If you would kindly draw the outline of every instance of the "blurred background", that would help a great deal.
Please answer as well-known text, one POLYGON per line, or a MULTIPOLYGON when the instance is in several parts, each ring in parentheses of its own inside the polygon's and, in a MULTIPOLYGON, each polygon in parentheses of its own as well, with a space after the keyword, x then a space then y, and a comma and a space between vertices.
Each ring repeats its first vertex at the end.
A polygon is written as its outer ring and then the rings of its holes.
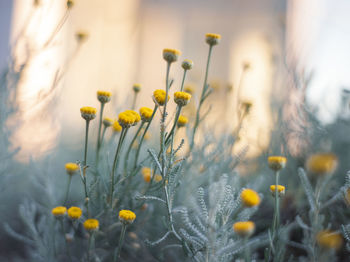
MULTIPOLYGON (((317 117, 326 123, 331 123, 340 110, 345 110, 347 114, 348 92, 344 91, 350 86, 350 78, 347 72, 350 67, 350 20, 346 12, 350 9, 350 2, 346 0, 333 1, 329 0, 180 0, 176 1, 168 0, 75 0, 73 8, 67 9, 65 0, 1 0, 0 5, 0 65, 5 71, 12 51, 14 67, 27 66, 19 83, 17 101, 20 110, 8 121, 8 125, 17 125, 15 132, 11 137, 13 148, 21 146, 16 158, 25 162, 32 158, 36 159, 48 154, 59 144, 64 148, 73 149, 81 146, 83 130, 79 108, 86 105, 97 107, 96 90, 113 91, 113 103, 106 108, 106 116, 115 117, 120 110, 125 109, 132 98, 132 84, 142 83, 142 92, 136 105, 153 107, 151 97, 153 90, 164 87, 165 63, 161 56, 163 48, 175 48, 183 51, 180 60, 187 58, 194 61, 194 68, 189 72, 187 82, 199 90, 202 86, 208 47, 204 41, 204 34, 209 32, 222 34, 222 41, 214 50, 209 79, 214 92, 210 100, 214 112, 206 124, 206 129, 232 131, 237 119, 235 111, 240 102, 249 102, 253 104, 250 114, 242 128, 240 144, 249 146, 248 156, 257 156, 269 146, 275 115, 272 103, 288 104, 298 93, 293 88, 297 85, 301 89, 307 84, 307 100, 314 105, 317 117), (88 41, 77 38, 77 32, 83 32, 88 41), (222 116, 218 122, 217 113, 222 116), (299 80, 295 81, 296 74, 299 80)), ((179 62, 172 69, 171 75, 175 80, 174 85, 179 87, 182 71, 179 62)))

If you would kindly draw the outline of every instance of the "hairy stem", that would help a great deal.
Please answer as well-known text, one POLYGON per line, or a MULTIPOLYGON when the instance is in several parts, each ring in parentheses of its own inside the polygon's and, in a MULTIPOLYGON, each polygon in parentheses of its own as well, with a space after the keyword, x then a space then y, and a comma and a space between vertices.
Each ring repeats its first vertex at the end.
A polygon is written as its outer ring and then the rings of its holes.
POLYGON ((114 191, 114 186, 115 172, 117 168, 118 159, 121 149, 124 139, 128 130, 128 128, 123 128, 119 138, 119 140, 115 155, 112 168, 111 177, 110 194, 109 198, 110 204, 112 207, 112 203, 114 191))
POLYGON ((205 99, 204 98, 207 92, 208 86, 207 82, 209 69, 210 61, 212 50, 212 45, 210 45, 209 48, 208 56, 207 60, 205 76, 204 82, 201 94, 200 99, 197 110, 196 114, 195 123, 193 128, 191 144, 190 143, 190 148, 189 152, 191 152, 193 148, 194 144, 195 136, 200 120, 200 110, 203 103, 205 99))
POLYGON ((100 113, 99 120, 98 133, 97 137, 97 141, 96 158, 96 166, 98 166, 99 156, 100 149, 101 145, 101 136, 102 120, 104 107, 105 103, 101 103, 100 113))
POLYGON ((136 152, 136 154, 134 162, 134 170, 137 166, 137 162, 138 162, 139 155, 143 141, 144 141, 144 138, 149 128, 151 123, 158 108, 158 107, 156 104, 153 110, 153 113, 150 120, 147 124, 142 136, 136 152))
POLYGON ((114 259, 114 260, 112 261, 117 262, 120 257, 121 253, 121 251, 124 241, 127 225, 123 224, 122 229, 120 236, 118 247, 118 248, 115 254, 114 259))

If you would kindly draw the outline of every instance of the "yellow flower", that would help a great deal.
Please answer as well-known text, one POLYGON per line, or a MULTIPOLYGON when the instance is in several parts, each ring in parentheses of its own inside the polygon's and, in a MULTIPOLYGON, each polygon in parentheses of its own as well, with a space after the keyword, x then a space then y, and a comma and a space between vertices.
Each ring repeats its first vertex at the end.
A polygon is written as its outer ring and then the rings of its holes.
POLYGON ((213 46, 219 44, 220 40, 221 40, 221 36, 220 34, 208 33, 204 36, 206 36, 206 43, 207 43, 211 46, 213 46))
POLYGON ((187 105, 187 104, 191 98, 191 94, 184 92, 179 91, 174 93, 174 100, 176 104, 180 106, 184 106, 187 105))
MULTIPOLYGON (((154 91, 153 95, 153 99, 155 103, 161 106, 165 104, 165 100, 166 92, 165 90, 158 89, 154 91)), ((170 97, 168 94, 168 99, 169 101, 170 97)))
MULTIPOLYGON (((143 176, 145 182, 149 183, 151 180, 152 175, 151 174, 151 169, 149 167, 145 167, 143 168, 142 168, 141 172, 143 176)), ((159 182, 162 180, 162 176, 158 174, 157 173, 154 177, 154 181, 158 183, 159 182)))
POLYGON ((195 89, 193 85, 189 84, 187 84, 186 86, 185 84, 184 91, 192 95, 194 93, 195 89))
POLYGON ((95 108, 86 106, 87 107, 84 107, 80 108, 81 115, 85 120, 89 121, 95 118, 96 116, 96 114, 97 110, 95 108))
POLYGON ((132 110, 126 110, 123 112, 130 114, 134 116, 134 124, 132 125, 136 125, 141 119, 141 117, 136 111, 132 110))
POLYGON ((182 127, 186 125, 188 122, 188 118, 186 116, 180 115, 178 119, 177 124, 178 127, 182 127))
POLYGON ((163 57, 166 61, 170 63, 174 62, 178 60, 178 56, 182 54, 181 53, 179 50, 173 49, 163 49, 163 57))
POLYGON ((149 183, 151 179, 151 169, 148 167, 143 167, 141 171, 142 174, 145 182, 149 183))
POLYGON ((147 122, 149 122, 151 119, 153 112, 153 110, 147 107, 141 107, 139 111, 141 116, 142 121, 147 122))
POLYGON ((97 92, 97 96, 98 100, 102 103, 106 103, 110 101, 111 99, 111 92, 106 91, 102 91, 100 90, 98 91, 97 92))
POLYGON ((118 121, 114 121, 113 126, 113 131, 116 132, 121 132, 122 128, 122 127, 119 123, 118 121))
POLYGON ((133 85, 133 91, 136 93, 140 92, 141 88, 141 84, 140 84, 137 83, 133 85))
POLYGON ((311 155, 308 159, 306 164, 307 170, 311 172, 312 173, 320 175, 331 174, 334 172, 337 167, 338 161, 336 155, 335 155, 331 153, 319 153, 317 154, 311 155))
POLYGON ((83 225, 86 230, 90 232, 97 230, 99 227, 99 221, 96 219, 87 219, 84 223, 83 225))
POLYGON ((158 174, 157 173, 154 177, 154 181, 158 183, 158 182, 162 181, 162 176, 158 174))
POLYGON ((193 65, 193 61, 188 59, 185 59, 182 63, 182 67, 184 70, 188 70, 192 69, 193 65))
POLYGON ((285 167, 287 160, 285 157, 281 156, 272 156, 268 157, 268 162, 269 168, 275 171, 278 171, 285 167))
MULTIPOLYGON (((281 185, 277 185, 278 196, 280 197, 284 195, 285 195, 285 187, 281 185)), ((270 187, 270 191, 273 197, 275 197, 275 193, 276 187, 275 185, 271 185, 270 187)))
POLYGON ((62 206, 58 206, 54 208, 53 208, 51 212, 52 212, 52 213, 56 218, 60 218, 64 216, 65 215, 67 211, 66 207, 62 206))
POLYGON ((110 118, 106 117, 103 119, 103 124, 105 127, 109 127, 109 126, 113 125, 114 120, 110 118))
POLYGON ((79 169, 79 165, 78 165, 75 163, 74 163, 68 162, 70 163, 66 163, 65 166, 65 167, 67 174, 72 175, 74 175, 79 169))
POLYGON ((133 223, 136 218, 136 214, 133 212, 129 210, 121 210, 119 213, 119 218, 120 222, 122 222, 124 224, 129 224, 133 223))
POLYGON ((343 239, 340 233, 333 231, 329 230, 325 230, 320 232, 316 235, 316 240, 319 246, 326 249, 333 249, 337 250, 337 249, 341 248, 341 247, 343 243, 343 239))
POLYGON ((118 121, 120 125, 124 128, 127 128, 131 126, 135 125, 139 122, 141 118, 139 114, 136 112, 132 110, 126 110, 118 115, 118 121))
POLYGON ((241 193, 240 198, 241 196, 242 204, 246 207, 252 207, 256 206, 260 204, 260 198, 257 192, 251 189, 244 189, 241 193))
POLYGON ((81 31, 77 31, 75 34, 76 39, 78 43, 82 43, 86 41, 87 40, 89 36, 88 32, 80 30, 81 31))
POLYGON ((254 222, 250 221, 243 221, 241 222, 237 222, 233 224, 233 229, 235 233, 242 237, 248 237, 253 234, 254 230, 255 230, 255 226, 254 222))
POLYGON ((75 207, 73 206, 69 208, 68 211, 68 217, 73 220, 75 220, 79 219, 82 215, 82 211, 79 207, 75 207))
POLYGON ((74 1, 72 0, 67 0, 66 4, 68 9, 72 8, 74 5, 74 1))

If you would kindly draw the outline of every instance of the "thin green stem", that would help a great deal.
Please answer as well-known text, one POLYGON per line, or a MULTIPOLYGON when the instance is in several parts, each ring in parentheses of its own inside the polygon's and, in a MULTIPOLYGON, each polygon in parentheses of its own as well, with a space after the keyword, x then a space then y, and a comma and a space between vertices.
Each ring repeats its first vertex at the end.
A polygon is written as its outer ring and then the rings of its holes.
POLYGON ((87 254, 87 261, 90 262, 90 254, 93 240, 94 234, 95 233, 91 233, 89 237, 88 243, 87 254))
POLYGON ((278 238, 278 234, 280 219, 279 200, 278 190, 279 176, 279 171, 276 171, 275 174, 275 211, 274 215, 273 228, 272 227, 273 233, 273 238, 275 243, 277 243, 278 238))
POLYGON ((65 246, 69 260, 70 261, 72 261, 72 259, 69 247, 67 241, 66 237, 65 236, 65 231, 64 226, 63 219, 58 219, 60 220, 60 224, 63 235, 64 240, 65 244, 65 246))
POLYGON ((61 29, 66 21, 69 15, 70 10, 68 7, 65 13, 61 19, 52 33, 48 39, 43 46, 43 48, 45 48, 50 44, 61 29))
POLYGON ((129 158, 129 157, 132 147, 136 140, 143 127, 145 123, 146 122, 142 121, 133 138, 131 141, 126 154, 125 156, 124 163, 124 176, 126 176, 127 170, 127 166, 129 158))
POLYGON ((165 140, 165 145, 169 144, 168 143, 170 138, 174 135, 176 128, 179 117, 181 112, 182 106, 178 106, 177 109, 173 125, 171 130, 165 140))
POLYGON ((68 199, 69 192, 71 183, 72 177, 73 176, 69 175, 66 189, 64 203, 63 205, 65 206, 68 199))
POLYGON ((167 63, 166 78, 166 90, 165 101, 164 105, 163 110, 161 125, 161 148, 160 152, 162 156, 162 174, 166 175, 165 174, 165 164, 166 158, 165 139, 165 126, 166 114, 167 114, 166 110, 168 98, 169 88, 169 76, 171 63, 169 62, 167 63))
POLYGON ((121 253, 121 251, 124 241, 127 225, 123 224, 121 233, 119 241, 118 248, 114 256, 114 260, 112 261, 117 262, 120 257, 121 253))
POLYGON ((88 138, 89 126, 90 120, 86 120, 86 126, 85 141, 84 153, 84 157, 83 166, 86 166, 87 164, 87 158, 88 142, 88 138))
POLYGON ((101 134, 102 122, 103 112, 105 104, 106 103, 101 103, 100 113, 99 120, 98 133, 97 138, 97 142, 96 159, 96 167, 98 164, 99 155, 101 144, 101 134))
POLYGON ((121 149, 124 139, 129 128, 123 128, 119 138, 119 140, 115 155, 113 164, 112 168, 111 177, 110 196, 109 200, 110 202, 111 207, 112 205, 112 203, 114 191, 114 186, 115 172, 117 168, 119 154, 120 154, 121 149))
POLYGON ((136 105, 137 94, 139 93, 135 92, 134 93, 132 105, 132 110, 134 110, 136 105))
POLYGON ((155 105, 150 121, 148 122, 142 136, 136 152, 136 154, 134 162, 134 170, 137 166, 137 164, 141 148, 142 144, 144 140, 144 138, 149 128, 151 123, 158 108, 158 107, 159 106, 155 105))
POLYGON ((184 69, 184 72, 181 85, 180 91, 183 91, 185 79, 186 77, 187 71, 188 70, 184 69))
POLYGON ((208 86, 207 82, 209 69, 210 61, 212 50, 213 45, 210 45, 209 48, 208 56, 207 60, 205 76, 203 87, 201 94, 200 99, 197 110, 196 115, 195 122, 192 135, 192 138, 189 151, 190 152, 192 151, 194 144, 195 136, 200 120, 200 110, 203 103, 205 99, 203 99, 207 92, 208 86))
POLYGON ((250 249, 248 245, 248 239, 250 238, 246 237, 244 239, 244 256, 245 262, 251 262, 250 257, 250 249))

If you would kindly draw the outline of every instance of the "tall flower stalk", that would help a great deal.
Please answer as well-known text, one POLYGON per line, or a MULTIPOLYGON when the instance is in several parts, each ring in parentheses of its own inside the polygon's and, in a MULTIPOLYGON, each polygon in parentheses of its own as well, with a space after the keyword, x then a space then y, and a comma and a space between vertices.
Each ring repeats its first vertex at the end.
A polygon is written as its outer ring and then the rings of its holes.
POLYGON ((100 102, 100 112, 98 129, 97 140, 96 159, 96 166, 98 166, 99 158, 99 154, 101 146, 102 141, 101 136, 102 122, 103 116, 103 112, 105 105, 105 104, 109 102, 111 98, 111 93, 107 91, 97 91, 97 98, 100 102))
POLYGON ((91 107, 82 107, 80 110, 82 118, 86 120, 85 136, 84 155, 83 165, 82 170, 80 168, 81 173, 81 177, 84 185, 85 199, 85 204, 87 209, 88 215, 89 213, 88 209, 89 211, 88 205, 89 199, 87 185, 87 181, 86 170, 88 166, 87 165, 88 142, 89 124, 91 120, 92 120, 96 117, 96 113, 97 111, 95 108, 91 107))
MULTIPOLYGON (((274 216, 272 225, 271 229, 272 237, 272 242, 270 246, 268 253, 269 258, 271 254, 271 247, 277 247, 277 245, 279 238, 280 215, 280 210, 279 199, 282 195, 280 191, 282 191, 279 189, 284 189, 284 187, 279 185, 279 178, 280 170, 284 168, 286 164, 287 160, 285 157, 281 156, 272 156, 268 157, 268 162, 269 168, 273 170, 275 175, 275 185, 274 185, 269 189, 271 190, 275 200, 274 203, 274 216)), ((276 255, 279 252, 276 250, 273 251, 276 255)))
POLYGON ((137 166, 139 156, 142 145, 146 134, 148 130, 156 112, 158 108, 158 106, 159 105, 155 104, 152 114, 144 130, 139 143, 137 149, 134 161, 133 169, 135 170, 137 166))
POLYGON ((191 152, 192 151, 194 146, 195 136, 197 130, 201 119, 200 118, 200 110, 205 99, 209 96, 211 92, 208 85, 207 80, 208 82, 208 77, 210 62, 213 46, 219 44, 221 37, 221 35, 208 33, 207 35, 206 33, 206 42, 209 46, 208 56, 207 61, 205 75, 204 82, 199 102, 196 113, 195 121, 192 134, 192 138, 189 151, 191 152))
POLYGON ((114 158, 111 175, 110 178, 110 188, 109 203, 112 208, 114 191, 115 181, 115 173, 117 169, 119 157, 120 157, 120 152, 127 133, 130 127, 136 125, 141 119, 140 115, 136 112, 132 110, 127 110, 121 113, 120 113, 118 117, 118 121, 122 129, 114 158))

